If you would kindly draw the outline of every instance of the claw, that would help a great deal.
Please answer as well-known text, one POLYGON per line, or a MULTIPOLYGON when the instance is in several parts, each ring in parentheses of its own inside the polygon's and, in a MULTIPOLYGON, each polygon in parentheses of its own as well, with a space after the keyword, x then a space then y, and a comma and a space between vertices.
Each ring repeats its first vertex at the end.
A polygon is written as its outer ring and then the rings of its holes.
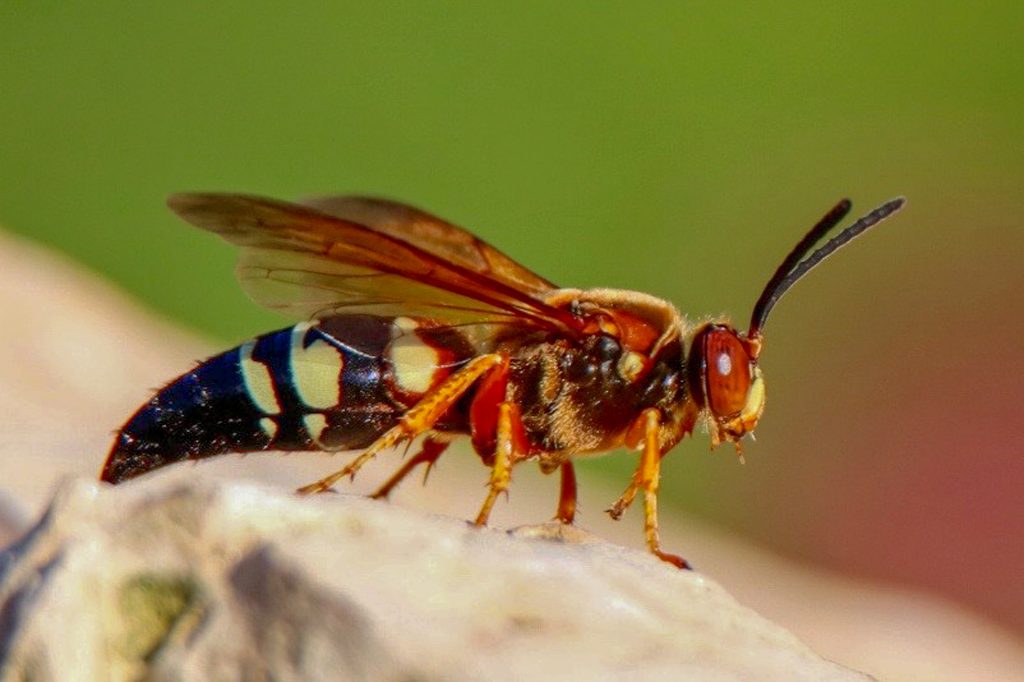
POLYGON ((660 559, 675 566, 677 568, 683 570, 693 570, 692 566, 683 558, 677 555, 665 552, 656 549, 653 553, 660 559))

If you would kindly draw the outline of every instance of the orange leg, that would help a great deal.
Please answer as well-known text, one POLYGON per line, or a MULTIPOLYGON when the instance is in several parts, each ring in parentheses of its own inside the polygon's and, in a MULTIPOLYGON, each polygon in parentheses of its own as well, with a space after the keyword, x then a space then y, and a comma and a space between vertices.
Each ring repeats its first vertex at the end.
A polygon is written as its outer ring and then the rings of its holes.
POLYGON ((497 497, 503 492, 506 492, 510 484, 512 467, 517 463, 517 454, 514 443, 513 405, 507 401, 499 404, 498 409, 495 456, 489 481, 489 492, 474 522, 478 527, 486 524, 497 497))
POLYGON ((627 488, 611 507, 606 510, 612 519, 617 521, 633 502, 639 489, 639 484, 637 480, 638 469, 627 488))
POLYGON ((414 469, 421 464, 426 464, 426 469, 424 475, 424 484, 434 464, 450 445, 448 441, 440 441, 434 440, 428 436, 424 441, 420 452, 408 460, 383 484, 370 496, 375 499, 387 498, 394 488, 414 469))
POLYGON ((645 536, 649 550, 663 560, 683 569, 691 568, 682 557, 661 551, 658 526, 657 507, 657 494, 659 486, 661 453, 658 443, 658 433, 660 418, 659 412, 654 409, 647 409, 643 415, 645 422, 645 436, 643 452, 639 472, 639 483, 644 492, 645 536))
POLYGON ((633 500, 640 489, 644 492, 644 526, 646 542, 650 551, 661 559, 680 568, 687 569, 691 566, 681 557, 662 551, 659 538, 657 507, 657 494, 659 486, 661 453, 658 441, 658 432, 660 424, 660 413, 652 408, 644 411, 640 417, 643 434, 643 447, 639 465, 630 485, 609 511, 613 518, 618 518, 633 500))
MULTIPOLYGON (((627 487, 621 496, 606 511, 613 520, 619 520, 624 512, 630 507, 642 486, 641 481, 641 468, 639 465, 627 487)), ((630 426, 625 437, 625 444, 632 448, 641 448, 646 443, 648 413, 656 413, 656 409, 643 412, 630 426)))
POLYGON ((382 451, 393 447, 406 440, 410 440, 431 429, 435 424, 481 376, 505 361, 505 357, 500 354, 479 355, 426 395, 413 407, 404 414, 398 424, 383 434, 355 459, 342 469, 322 479, 298 489, 297 493, 304 494, 326 491, 338 481, 347 476, 353 478, 360 468, 382 451))
POLYGON ((574 520, 577 504, 577 489, 575 472, 573 463, 568 460, 562 463, 560 468, 561 472, 560 495, 556 515, 556 519, 565 524, 572 525, 574 520))

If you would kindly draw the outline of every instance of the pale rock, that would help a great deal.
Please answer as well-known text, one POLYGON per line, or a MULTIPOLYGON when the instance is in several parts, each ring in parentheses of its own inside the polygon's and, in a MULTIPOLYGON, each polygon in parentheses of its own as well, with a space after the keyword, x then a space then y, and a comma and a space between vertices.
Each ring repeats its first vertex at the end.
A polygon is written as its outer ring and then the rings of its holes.
POLYGON ((0 656, 3 679, 63 680, 158 679, 402 680, 683 679, 734 680, 863 680, 864 676, 818 657, 790 633, 739 604, 711 579, 697 572, 679 571, 646 553, 613 545, 579 530, 548 524, 511 532, 474 528, 456 519, 426 515, 353 495, 328 494, 307 498, 252 484, 178 483, 157 478, 118 488, 81 479, 64 485, 41 520, 0 558, 0 656))

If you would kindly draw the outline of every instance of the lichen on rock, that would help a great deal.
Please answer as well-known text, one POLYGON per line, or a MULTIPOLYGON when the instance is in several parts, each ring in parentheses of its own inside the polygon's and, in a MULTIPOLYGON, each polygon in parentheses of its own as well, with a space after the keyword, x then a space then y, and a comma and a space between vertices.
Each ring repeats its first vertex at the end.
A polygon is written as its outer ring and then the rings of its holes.
POLYGON ((187 619, 197 623, 202 609, 196 584, 190 577, 149 573, 140 573, 126 578, 119 587, 118 612, 117 622, 121 625, 121 631, 117 644, 118 654, 128 661, 136 661, 141 664, 148 664, 188 614, 192 617, 187 619))

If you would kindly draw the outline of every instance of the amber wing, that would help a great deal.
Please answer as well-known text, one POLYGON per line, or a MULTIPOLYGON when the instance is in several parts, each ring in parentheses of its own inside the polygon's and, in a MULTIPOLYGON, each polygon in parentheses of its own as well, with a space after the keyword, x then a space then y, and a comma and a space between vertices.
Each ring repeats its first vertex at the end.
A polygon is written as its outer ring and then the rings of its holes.
POLYGON ((468 231, 413 206, 381 198, 357 196, 323 196, 302 200, 302 204, 339 218, 367 226, 374 230, 405 241, 437 256, 535 296, 540 296, 558 287, 552 283, 537 275, 468 231))
POLYGON ((177 194, 167 204, 185 220, 242 247, 237 271, 242 285, 254 300, 271 308, 304 318, 349 312, 429 316, 454 323, 494 322, 544 328, 572 334, 578 331, 578 321, 566 311, 544 303, 540 296, 554 287, 466 231, 414 208, 382 200, 346 197, 315 200, 317 208, 248 195, 230 194, 177 194))

